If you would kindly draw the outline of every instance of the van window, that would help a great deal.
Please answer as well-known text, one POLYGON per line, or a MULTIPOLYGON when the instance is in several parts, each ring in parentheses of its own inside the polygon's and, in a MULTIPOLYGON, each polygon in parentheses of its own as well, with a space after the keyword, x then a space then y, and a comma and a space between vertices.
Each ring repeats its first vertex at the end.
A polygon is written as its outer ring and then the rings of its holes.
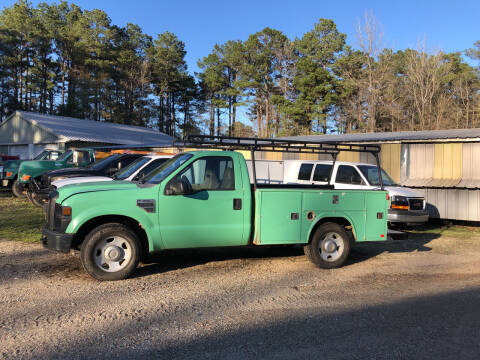
POLYGON ((313 177, 313 181, 326 182, 329 180, 330 173, 332 168, 332 165, 326 164, 317 164, 315 168, 314 174, 313 177))
POLYGON ((298 180, 310 180, 311 176, 311 173, 313 168, 313 164, 302 164, 300 168, 298 176, 298 180))
POLYGON ((354 167, 346 165, 340 165, 337 172, 336 178, 336 182, 339 183, 358 185, 362 185, 363 183, 362 179, 360 175, 356 169, 354 167))

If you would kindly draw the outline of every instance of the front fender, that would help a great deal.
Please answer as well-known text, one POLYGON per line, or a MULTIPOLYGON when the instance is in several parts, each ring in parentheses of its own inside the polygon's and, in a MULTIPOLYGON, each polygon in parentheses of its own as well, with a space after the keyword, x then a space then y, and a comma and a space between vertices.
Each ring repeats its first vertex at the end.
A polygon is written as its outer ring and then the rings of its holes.
POLYGON ((96 218, 104 216, 123 216, 134 220, 138 222, 146 232, 148 240, 150 252, 158 251, 163 249, 164 245, 160 237, 158 217, 157 204, 154 213, 149 213, 136 205, 136 197, 130 197, 126 198, 121 196, 112 197, 110 192, 105 192, 82 193, 71 196, 62 202, 62 206, 70 206, 72 209, 72 220, 66 229, 66 233, 73 234, 77 233, 81 227, 89 221, 96 218))

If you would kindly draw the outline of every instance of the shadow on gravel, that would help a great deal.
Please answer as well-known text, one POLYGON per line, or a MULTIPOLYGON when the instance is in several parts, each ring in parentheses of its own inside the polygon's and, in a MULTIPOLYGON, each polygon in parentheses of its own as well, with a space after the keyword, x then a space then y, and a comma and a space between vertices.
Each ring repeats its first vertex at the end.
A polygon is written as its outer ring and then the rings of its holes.
MULTIPOLYGON (((259 259, 267 259, 269 258, 303 256, 304 254, 302 245, 293 245, 291 246, 277 246, 241 247, 217 248, 186 250, 178 250, 166 251, 161 254, 152 256, 147 262, 134 273, 133 277, 140 277, 187 268, 214 262, 238 259, 238 260, 259 259)), ((392 253, 400 253, 420 251, 431 251, 430 247, 424 245, 441 236, 439 234, 427 233, 422 234, 414 233, 408 233, 408 239, 402 240, 391 240, 384 242, 358 243, 354 245, 350 256, 346 263, 346 266, 367 260, 385 252, 392 253)))
POLYGON ((478 340, 480 333, 480 289, 458 291, 432 296, 419 297, 398 302, 360 307, 341 311, 328 310, 315 303, 309 308, 298 309, 294 307, 276 311, 253 311, 245 313, 240 324, 227 320, 239 314, 229 310, 228 314, 218 313, 207 319, 210 324, 221 323, 207 330, 202 329, 204 321, 195 318, 189 323, 179 325, 179 335, 192 339, 165 342, 162 319, 154 315, 140 322, 134 321, 111 327, 102 333, 84 331, 68 345, 46 354, 44 358, 80 358, 171 359, 378 359, 478 359, 480 344, 478 340), (110 339, 108 348, 101 339, 110 339), (230 325, 225 328, 223 320, 230 325))
POLYGON ((408 236, 406 239, 398 240, 390 240, 383 242, 357 243, 354 246, 349 259, 345 265, 361 262, 386 252, 389 253, 404 253, 420 251, 419 252, 431 251, 432 249, 425 245, 440 237, 440 234, 430 233, 417 233, 407 232, 408 236))
POLYGON ((289 246, 241 247, 216 248, 183 250, 178 250, 166 251, 160 254, 151 256, 133 275, 133 277, 140 277, 188 268, 213 262, 218 262, 238 259, 239 260, 276 258, 284 257, 303 256, 303 247, 297 245, 289 246))

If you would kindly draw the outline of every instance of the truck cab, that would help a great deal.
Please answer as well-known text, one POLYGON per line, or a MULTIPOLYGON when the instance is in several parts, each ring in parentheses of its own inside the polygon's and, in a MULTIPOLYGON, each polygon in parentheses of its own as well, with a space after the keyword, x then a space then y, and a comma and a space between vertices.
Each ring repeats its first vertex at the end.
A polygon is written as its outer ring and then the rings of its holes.
POLYGON ((93 149, 83 148, 76 149, 70 149, 64 152, 62 155, 55 159, 48 160, 44 159, 40 160, 25 161, 21 163, 19 170, 19 183, 24 185, 30 183, 33 179, 37 179, 45 172, 51 170, 72 167, 82 167, 87 166, 94 162, 95 162, 95 154, 93 149))

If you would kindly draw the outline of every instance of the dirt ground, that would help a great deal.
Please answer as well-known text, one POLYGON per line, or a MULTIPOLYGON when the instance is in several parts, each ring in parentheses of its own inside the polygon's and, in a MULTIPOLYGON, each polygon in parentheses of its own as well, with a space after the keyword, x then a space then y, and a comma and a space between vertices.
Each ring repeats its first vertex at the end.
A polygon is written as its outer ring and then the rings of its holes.
POLYGON ((479 359, 480 352, 480 237, 451 238, 442 234, 411 234, 409 240, 399 240, 380 245, 363 245, 356 248, 346 266, 333 270, 318 270, 304 257, 302 249, 294 247, 189 251, 166 253, 138 269, 133 278, 119 282, 101 283, 92 279, 83 271, 77 254, 62 255, 44 250, 41 245, 0 240, 0 357, 34 359, 134 358, 185 359, 303 359, 479 359))

